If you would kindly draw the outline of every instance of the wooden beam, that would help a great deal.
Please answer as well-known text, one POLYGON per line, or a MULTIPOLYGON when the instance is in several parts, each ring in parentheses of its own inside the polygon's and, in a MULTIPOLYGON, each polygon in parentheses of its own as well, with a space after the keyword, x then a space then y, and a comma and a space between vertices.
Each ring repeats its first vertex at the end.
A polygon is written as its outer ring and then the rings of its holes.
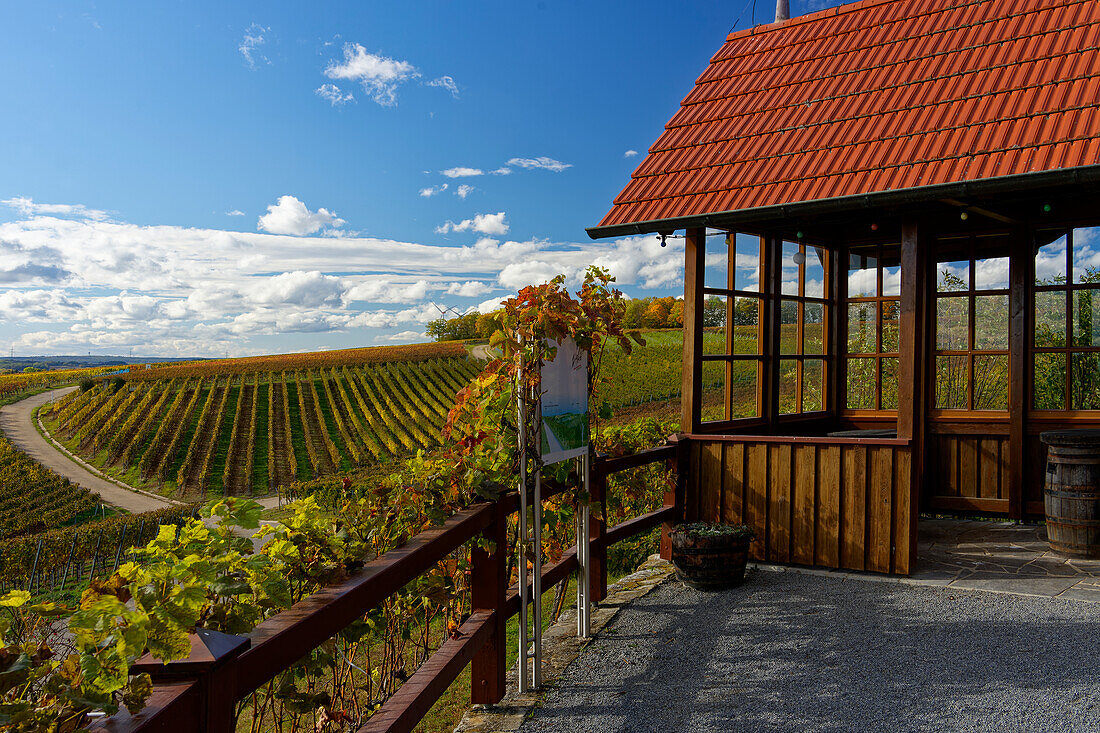
POLYGON ((909 514, 909 567, 915 566, 917 547, 917 526, 919 515, 919 499, 923 481, 925 423, 928 398, 926 390, 927 374, 935 371, 927 368, 927 360, 931 358, 929 337, 926 332, 928 283, 927 278, 925 237, 914 220, 903 222, 901 249, 901 288, 899 336, 898 401, 897 433, 899 438, 912 441, 909 483, 909 500, 905 505, 909 514))
POLYGON ((685 290, 682 363, 681 414, 681 432, 698 432, 701 425, 703 331, 702 319, 703 313, 703 297, 706 238, 704 228, 687 229, 685 252, 685 290))
POLYGON ((1030 283, 1034 282, 1032 273, 1033 263, 1028 230, 1022 226, 1013 229, 1010 254, 1009 337, 1009 431, 1008 482, 1009 515, 1014 519, 1022 519, 1024 515, 1024 483, 1027 479, 1026 450, 1025 441, 1027 433, 1027 410, 1032 388, 1031 381, 1028 377, 1027 361, 1028 347, 1033 328, 1029 304, 1030 283))

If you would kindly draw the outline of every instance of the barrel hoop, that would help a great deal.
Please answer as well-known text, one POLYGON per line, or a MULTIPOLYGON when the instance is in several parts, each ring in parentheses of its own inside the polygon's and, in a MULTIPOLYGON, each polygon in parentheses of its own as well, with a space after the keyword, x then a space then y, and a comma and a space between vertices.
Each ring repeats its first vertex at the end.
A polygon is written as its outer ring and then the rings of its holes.
POLYGON ((1066 484, 1049 484, 1045 489, 1046 494, 1053 497, 1094 501, 1100 497, 1100 487, 1087 486, 1085 487, 1066 484))
POLYGON ((1095 528, 1100 527, 1100 519, 1075 519, 1059 517, 1047 517, 1047 525, 1053 525, 1069 527, 1080 527, 1095 528))

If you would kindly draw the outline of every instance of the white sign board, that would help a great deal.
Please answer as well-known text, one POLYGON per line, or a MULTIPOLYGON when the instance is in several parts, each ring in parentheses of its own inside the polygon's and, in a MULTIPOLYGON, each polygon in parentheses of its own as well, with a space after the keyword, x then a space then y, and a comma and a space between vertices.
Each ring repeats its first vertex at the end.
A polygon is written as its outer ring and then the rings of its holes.
POLYGON ((588 452, 589 438, 588 399, 588 362, 587 353, 578 348, 572 338, 557 344, 557 354, 553 361, 544 362, 541 366, 541 380, 540 453, 544 464, 548 465, 584 455, 588 452))

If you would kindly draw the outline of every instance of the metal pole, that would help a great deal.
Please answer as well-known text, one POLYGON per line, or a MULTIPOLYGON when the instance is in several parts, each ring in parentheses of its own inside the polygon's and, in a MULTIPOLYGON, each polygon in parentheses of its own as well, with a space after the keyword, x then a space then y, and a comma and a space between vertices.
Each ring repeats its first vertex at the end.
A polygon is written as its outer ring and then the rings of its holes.
MULTIPOLYGON (((578 508, 577 527, 577 551, 578 565, 577 588, 577 609, 578 637, 587 638, 590 633, 590 550, 589 507, 586 503, 578 508)), ((581 468, 583 475, 583 494, 590 497, 590 454, 586 452, 582 457, 581 468)))
POLYGON ((542 526, 541 495, 541 472, 536 465, 534 496, 533 569, 532 595, 533 599, 534 660, 533 683, 536 689, 542 685, 542 651, 541 647, 542 633, 542 604, 541 571, 542 564, 541 551, 541 530, 542 526))
POLYGON ((519 362, 519 371, 517 379, 518 394, 517 399, 518 430, 519 482, 519 495, 520 499, 518 551, 519 556, 517 565, 520 607, 519 616, 518 655, 518 689, 521 694, 529 691, 528 669, 529 645, 527 619, 528 602, 527 569, 527 557, 528 533, 527 510, 526 410, 525 401, 522 356, 522 352, 517 358, 519 362))

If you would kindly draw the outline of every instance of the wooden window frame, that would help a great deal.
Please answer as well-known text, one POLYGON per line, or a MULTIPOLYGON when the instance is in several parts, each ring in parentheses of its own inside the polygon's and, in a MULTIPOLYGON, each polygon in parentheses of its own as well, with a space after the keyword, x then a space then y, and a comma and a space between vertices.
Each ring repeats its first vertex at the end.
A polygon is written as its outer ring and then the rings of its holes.
POLYGON ((1013 397, 1012 393, 1011 322, 1006 323, 1005 349, 978 349, 975 342, 977 297, 1004 296, 1010 310, 1012 301, 1012 268, 1018 265, 1013 261, 1011 235, 999 231, 979 235, 973 234, 962 237, 948 237, 936 241, 936 247, 931 257, 933 268, 929 284, 931 289, 930 328, 931 372, 930 417, 942 419, 974 419, 977 415, 994 422, 1008 419, 1013 397), (1004 409, 974 408, 974 360, 981 356, 1004 356, 1009 372, 1008 390, 1004 409), (966 408, 941 408, 936 405, 936 379, 938 374, 937 361, 941 357, 966 357, 967 373, 966 408), (941 299, 967 298, 967 348, 941 350, 938 346, 938 306, 941 299), (977 289, 976 284, 976 260, 1005 259, 1009 262, 1009 274, 1006 287, 977 289), (939 265, 960 260, 968 263, 968 281, 966 290, 938 291, 939 265), (953 257, 952 250, 942 251, 941 244, 956 239, 965 240, 960 252, 966 257, 953 257), (1004 243, 988 244, 979 242, 980 237, 1004 237, 1004 243))
POLYGON ((831 310, 835 305, 830 284, 836 252, 825 244, 799 239, 795 240, 778 237, 771 241, 771 246, 775 248, 778 264, 771 279, 770 297, 776 302, 774 312, 777 320, 773 347, 776 372, 774 388, 777 420, 782 421, 798 420, 827 414, 831 409, 829 383, 831 372, 829 361, 831 356, 832 332, 830 326, 831 310), (804 336, 805 310, 806 303, 822 305, 822 351, 818 354, 806 354, 804 336), (806 411, 804 403, 804 365, 807 360, 820 361, 822 366, 821 405, 819 409, 806 411), (781 412, 780 403, 781 385, 779 375, 782 361, 792 360, 796 362, 795 382, 796 408, 793 412, 781 412), (822 265, 823 275, 822 296, 806 296, 805 290, 809 248, 820 249, 824 254, 822 265), (803 257, 798 266, 796 295, 783 293, 783 251, 786 244, 796 245, 803 257), (786 353, 782 352, 782 309, 785 301, 796 302, 796 330, 797 352, 786 353))
POLYGON ((901 263, 901 244, 892 242, 850 247, 845 252, 848 265, 844 271, 843 312, 838 316, 844 320, 844 338, 841 344, 845 401, 840 412, 847 417, 897 417, 898 408, 882 408, 882 364, 885 359, 896 359, 900 371, 901 355, 900 327, 902 296, 900 286, 897 295, 884 295, 884 257, 895 259, 900 273, 901 263), (848 352, 848 306, 854 303, 876 303, 876 350, 872 352, 848 352), (848 367, 851 359, 866 358, 875 359, 875 395, 873 408, 852 408, 847 406, 847 389, 848 367), (875 296, 850 296, 847 292, 847 279, 851 270, 851 256, 875 257, 876 287, 875 296), (898 318, 898 351, 883 351, 883 303, 896 303, 898 318))

